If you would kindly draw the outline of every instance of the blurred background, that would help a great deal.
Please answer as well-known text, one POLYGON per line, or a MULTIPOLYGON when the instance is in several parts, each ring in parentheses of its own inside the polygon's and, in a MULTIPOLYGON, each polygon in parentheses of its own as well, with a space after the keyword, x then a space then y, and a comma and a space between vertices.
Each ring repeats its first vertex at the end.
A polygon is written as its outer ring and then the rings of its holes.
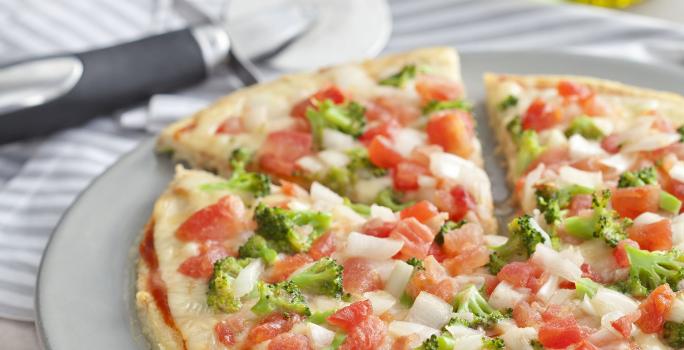
MULTIPOLYGON (((238 63, 259 79, 268 80, 288 71, 312 69, 317 66, 431 45, 451 45, 461 50, 551 49, 619 57, 632 60, 684 67, 684 0, 588 0, 580 1, 544 0, 270 0, 89 0, 0 0, 0 66, 42 56, 102 48, 199 24, 227 22, 239 53, 244 53, 238 63)), ((125 153, 171 121, 189 114, 218 97, 249 82, 222 63, 225 51, 210 61, 211 69, 201 73, 208 76, 170 91, 149 94, 110 113, 93 113, 92 119, 81 125, 44 136, 0 145, 0 329, 1 349, 38 349, 33 323, 33 297, 35 277, 44 245, 63 212, 92 180, 125 153)), ((3 76, 0 68, 0 104, 16 91, 29 76, 21 72, 3 76)), ((170 53, 156 52, 159 62, 169 61, 170 53)), ((113 85, 116 76, 98 81, 101 86, 113 85)), ((0 130, 11 126, 0 114, 0 130)))

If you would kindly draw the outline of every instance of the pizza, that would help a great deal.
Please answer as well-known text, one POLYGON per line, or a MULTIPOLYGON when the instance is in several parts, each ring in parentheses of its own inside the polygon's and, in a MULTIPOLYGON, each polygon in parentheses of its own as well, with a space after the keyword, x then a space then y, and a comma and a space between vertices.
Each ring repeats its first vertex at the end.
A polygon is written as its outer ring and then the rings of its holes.
POLYGON ((681 214, 684 195, 684 97, 586 77, 486 75, 487 110, 505 158, 513 194, 511 205, 518 210, 498 236, 489 179, 484 170, 471 107, 466 98, 456 52, 446 48, 431 48, 290 76, 233 93, 204 110, 163 130, 157 146, 195 169, 177 168, 174 179, 159 199, 140 239, 136 301, 140 320, 153 347, 165 349, 403 349, 433 350, 470 349, 665 349, 684 348, 684 218, 681 214))
MULTIPOLYGON (((683 165, 684 97, 592 78, 565 76, 523 76, 487 74, 485 78, 488 112, 508 165, 508 177, 514 189, 514 200, 524 214, 533 219, 549 237, 547 264, 555 266, 546 270, 550 278, 537 292, 535 300, 516 305, 513 314, 525 314, 526 322, 515 318, 519 325, 527 323, 537 330, 539 339, 545 347, 616 348, 680 348, 684 346, 682 335, 684 316, 682 288, 684 275, 684 232, 682 208, 684 178, 680 174, 683 165)), ((501 264, 500 274, 511 274, 516 270, 509 264, 501 264)), ((539 245, 533 255, 539 253, 539 245)))
POLYGON ((455 222, 469 216, 483 225, 489 233, 496 230, 489 180, 482 169, 481 145, 475 134, 475 124, 460 76, 459 60, 455 50, 447 48, 429 48, 385 57, 360 63, 328 68, 314 73, 285 76, 277 80, 238 91, 222 99, 210 107, 165 129, 159 137, 158 150, 172 152, 176 159, 184 160, 194 167, 209 170, 224 175, 230 174, 229 154, 239 148, 256 152, 251 168, 305 186, 316 180, 353 201, 369 204, 375 202, 397 210, 403 203, 426 199, 449 213, 455 222), (440 173, 442 158, 455 170, 440 173), (472 176, 467 181, 460 173, 472 176))

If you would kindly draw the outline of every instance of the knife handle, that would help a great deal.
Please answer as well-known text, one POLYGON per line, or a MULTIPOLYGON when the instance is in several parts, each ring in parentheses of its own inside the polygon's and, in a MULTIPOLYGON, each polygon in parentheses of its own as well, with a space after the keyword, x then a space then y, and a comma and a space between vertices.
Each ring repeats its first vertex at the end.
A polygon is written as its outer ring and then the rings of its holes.
MULTIPOLYGON (((10 98, 0 99, 0 144, 30 137, 44 135, 60 129, 78 125, 92 118, 144 100, 155 94, 168 92, 194 84, 206 78, 211 65, 216 64, 221 55, 215 52, 207 52, 207 46, 215 51, 217 45, 221 45, 224 59, 228 52, 227 33, 224 39, 207 36, 207 31, 200 28, 189 28, 145 38, 136 41, 81 53, 43 58, 0 68, 0 97, 5 91, 10 98), (226 40, 217 44, 216 40, 226 40)), ((218 31, 210 31, 212 35, 218 35, 218 31)))

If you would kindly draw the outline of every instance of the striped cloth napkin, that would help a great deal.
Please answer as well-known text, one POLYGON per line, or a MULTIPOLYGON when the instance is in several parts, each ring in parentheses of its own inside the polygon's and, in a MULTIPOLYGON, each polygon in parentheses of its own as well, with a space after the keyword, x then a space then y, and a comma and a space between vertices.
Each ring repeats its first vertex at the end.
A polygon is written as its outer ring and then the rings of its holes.
MULTIPOLYGON (((392 36, 385 52, 394 52, 421 46, 452 45, 461 50, 535 48, 573 50, 644 60, 684 64, 684 28, 653 20, 580 6, 553 6, 527 1, 499 0, 391 0, 390 4, 394 22, 392 36)), ((65 210, 88 184, 124 153, 134 148, 147 135, 139 131, 125 130, 114 118, 103 116, 82 127, 61 132, 45 139, 0 146, 0 317, 30 321, 33 317, 33 297, 35 277, 42 252, 51 232, 65 210)), ((154 1, 126 0, 52 0, 2 0, 0 6, 0 59, 5 62, 29 56, 67 50, 80 50, 135 38, 158 28, 152 19, 154 1)), ((225 77, 215 77, 204 85, 186 92, 193 95, 216 96, 225 93, 232 88, 225 77)), ((165 27, 183 26, 183 18, 167 17, 165 27)))

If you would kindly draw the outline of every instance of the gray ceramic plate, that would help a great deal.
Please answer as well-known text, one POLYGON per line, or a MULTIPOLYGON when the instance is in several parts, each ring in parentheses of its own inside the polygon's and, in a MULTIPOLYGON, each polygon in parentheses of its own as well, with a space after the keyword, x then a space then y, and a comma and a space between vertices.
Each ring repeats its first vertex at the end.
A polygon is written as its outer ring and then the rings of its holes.
MULTIPOLYGON (((39 335, 45 348, 57 350, 99 349, 103 350, 144 349, 149 347, 139 330, 133 303, 134 265, 137 258, 136 244, 140 230, 148 218, 154 201, 172 177, 173 165, 164 157, 155 156, 151 139, 123 158, 95 181, 80 197, 64 217, 55 231, 45 253, 40 270, 36 303, 39 335)), ((495 195, 499 201, 507 196, 503 174, 492 154, 495 144, 482 111, 483 91, 481 76, 486 71, 517 73, 554 73, 590 75, 684 94, 684 69, 643 64, 626 61, 561 53, 539 52, 479 52, 461 54, 465 81, 469 90, 470 98, 479 104, 479 132, 484 142, 487 168, 495 187, 495 195)))

